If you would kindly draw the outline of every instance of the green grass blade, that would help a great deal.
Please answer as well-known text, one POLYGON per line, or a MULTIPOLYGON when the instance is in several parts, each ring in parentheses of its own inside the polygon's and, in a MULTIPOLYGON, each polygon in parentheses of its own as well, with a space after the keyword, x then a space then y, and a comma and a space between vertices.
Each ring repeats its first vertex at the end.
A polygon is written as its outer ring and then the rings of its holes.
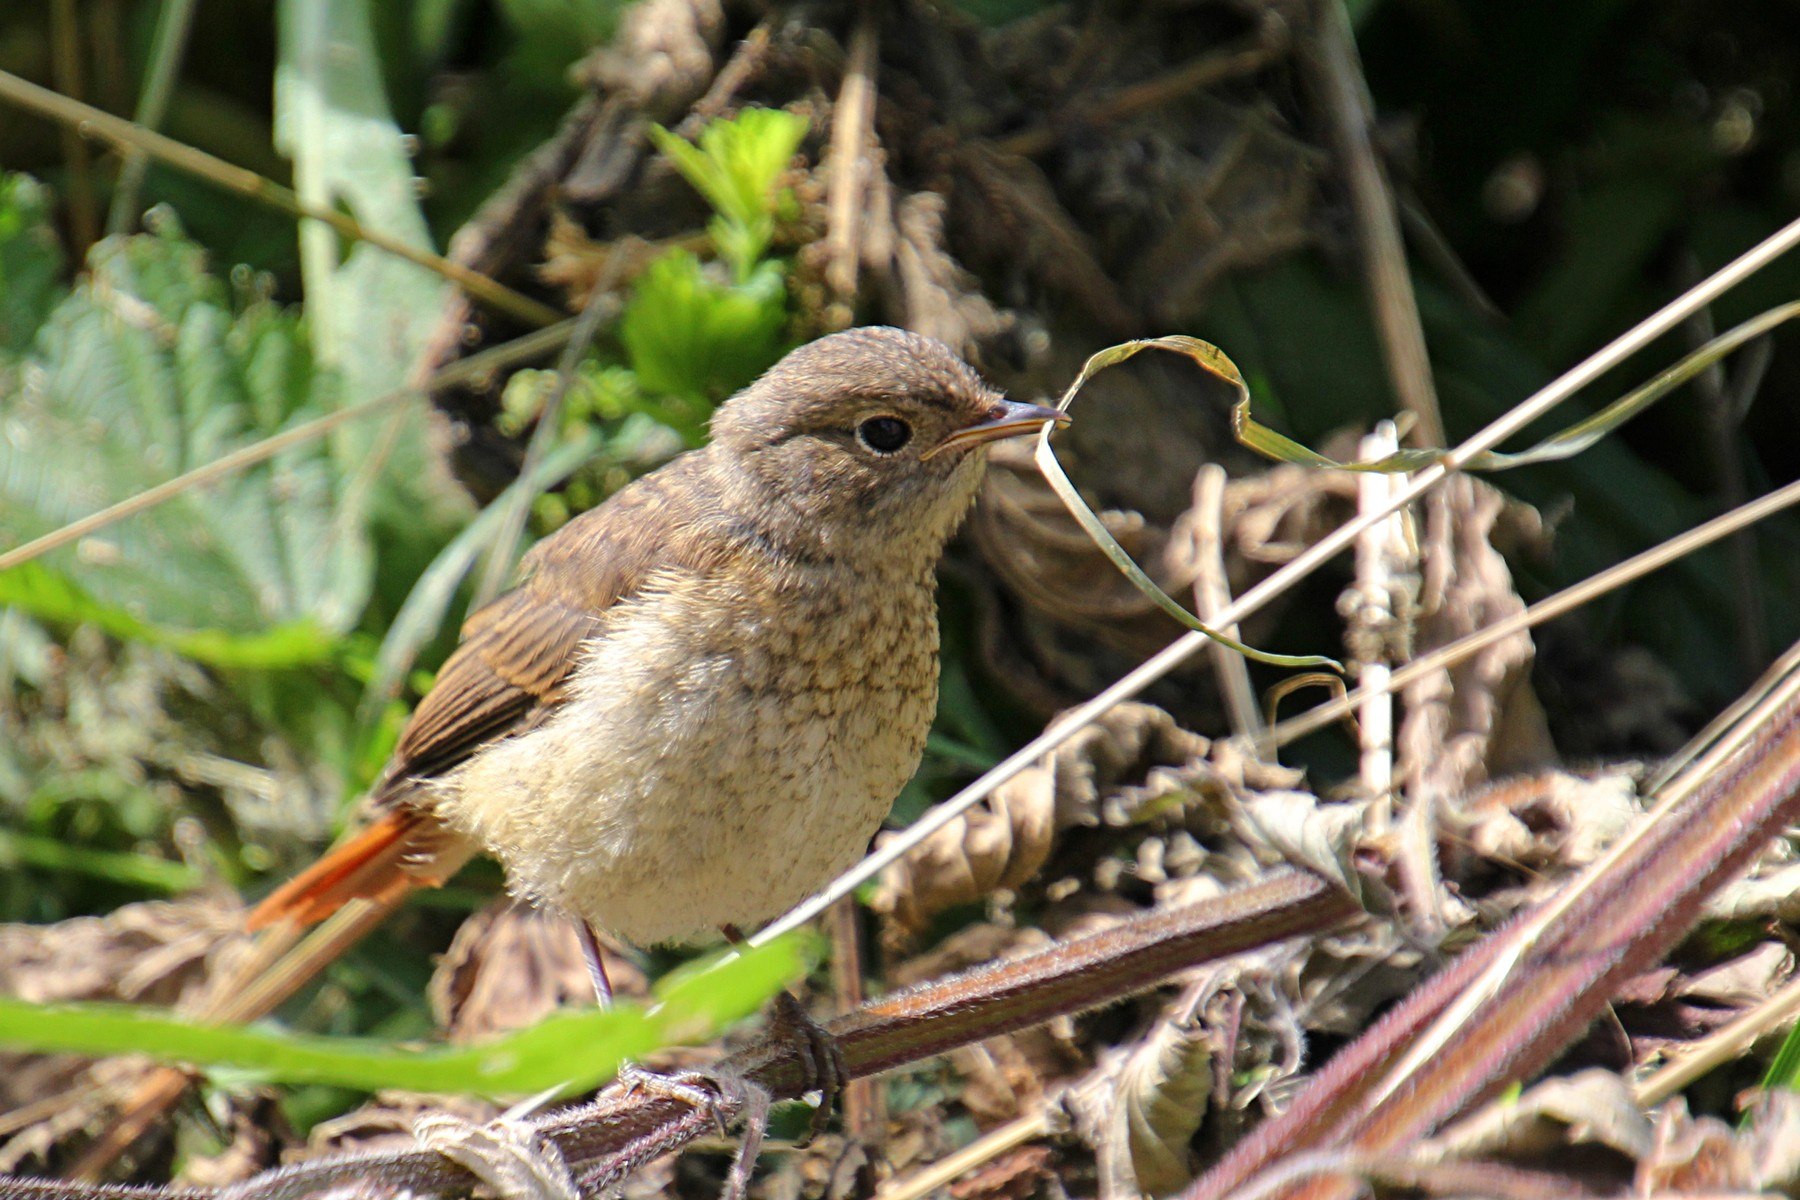
POLYGON ((205 1026, 172 1016, 165 1010, 114 1004, 39 1005, 0 996, 0 1045, 22 1050, 90 1055, 145 1054, 160 1061, 232 1069, 274 1082, 328 1084, 371 1091, 383 1088, 505 1097, 557 1089, 564 1095, 584 1091, 612 1077, 620 1065, 666 1045, 710 1039, 732 1023, 755 1012, 781 988, 807 970, 811 956, 805 939, 786 938, 726 958, 708 969, 681 972, 660 986, 654 1008, 622 1003, 609 1011, 565 1011, 514 1033, 472 1046, 416 1048, 383 1040, 305 1035, 267 1027, 205 1026))

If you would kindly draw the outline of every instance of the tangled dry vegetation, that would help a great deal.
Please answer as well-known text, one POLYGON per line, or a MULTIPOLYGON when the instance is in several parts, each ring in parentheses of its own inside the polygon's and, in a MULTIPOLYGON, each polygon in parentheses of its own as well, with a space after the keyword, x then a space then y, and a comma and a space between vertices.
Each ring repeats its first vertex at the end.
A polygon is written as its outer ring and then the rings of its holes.
MULTIPOLYGON (((839 1124, 808 1146, 773 1145, 749 1189, 758 1200, 911 1199, 943 1187, 957 1200, 1178 1194, 1301 1093, 1324 1065, 1479 936, 1546 902, 1645 822, 1652 767, 1616 749, 1674 750, 1692 714, 1661 668, 1628 659, 1587 664, 1597 696, 1555 738, 1532 684, 1534 637, 1523 630, 1405 689, 1388 778, 1283 766, 1243 667, 1200 657, 1141 701, 1119 705, 890 866, 867 902, 830 918, 835 964, 808 998, 821 1014, 969 968, 1025 955, 1305 869, 1358 896, 1362 914, 1309 935, 1174 972, 1121 1003, 976 1041, 847 1092, 839 1124), (1605 747, 1607 757, 1574 763, 1557 744, 1605 747)), ((683 132, 748 105, 788 107, 812 130, 788 179, 805 211, 792 228, 803 336, 866 320, 900 324, 945 339, 1016 395, 1053 394, 1090 352, 1119 339, 1188 327, 1220 279, 1308 244, 1352 253, 1336 213, 1321 210, 1332 154, 1296 134, 1296 58, 1322 36, 1304 3, 1216 3, 1018 23, 980 37, 918 9, 849 16, 841 42, 798 16, 699 0, 645 0, 585 69, 593 91, 454 241, 456 260, 577 312, 616 294, 660 247, 694 237, 706 214, 649 141, 652 121, 683 132)), ((1800 1109, 1785 1092, 1757 1093, 1746 1122, 1729 1123, 1733 1093, 1756 1082, 1748 1060, 1728 1062, 1695 1092, 1709 1116, 1646 1081, 1792 988, 1800 866, 1781 841, 1706 901, 1701 932, 1606 995, 1605 1013, 1519 1094, 1468 1096, 1403 1148, 1299 1168, 1429 1193, 1519 1196, 1800 1189, 1800 1109)), ((1169 591, 1210 612, 1357 512, 1358 482, 1339 473, 1253 463, 1230 442, 1217 397, 1181 366, 1141 364, 1098 380, 1061 453, 1116 535, 1169 591)), ((1080 533, 1022 454, 999 459, 952 575, 973 609, 975 661, 1038 722, 1087 697, 1169 639, 1173 630, 1080 533)), ((1458 476, 1408 513, 1380 554, 1379 575, 1341 570, 1284 603, 1336 605, 1352 668, 1407 662, 1523 609, 1511 562, 1550 552, 1540 514, 1484 482, 1458 476)), ((238 897, 221 890, 46 927, 0 928, 0 991, 32 1000, 115 999, 182 1005, 234 954, 238 897)), ((589 985, 571 932, 530 912, 499 903, 464 923, 431 980, 431 1008, 447 1039, 477 1039, 584 1001, 589 985)), ((479 1124, 500 1111, 475 1100, 385 1094, 298 1137, 265 1092, 214 1093, 224 1153, 183 1157, 182 1185, 225 1186, 297 1159, 412 1147, 418 1114, 447 1111, 479 1124)), ((0 1171, 53 1168, 91 1134, 128 1063, 7 1055, 0 1080, 0 1171)), ((443 447, 465 487, 487 498, 511 479, 526 448, 496 422, 504 379, 441 396, 443 447)), ((731 1147, 705 1144, 655 1159, 622 1182, 627 1197, 708 1195, 722 1184, 731 1147)), ((429 370, 519 331, 461 299, 442 315, 429 370)), ((174 1151, 166 1136, 136 1152, 133 1175, 153 1179, 174 1151)), ((626 996, 645 992, 621 957, 612 978, 626 996)), ((1283 1183, 1279 1157, 1257 1184, 1269 1195, 1283 1183)), ((1254 642, 1275 626, 1271 611, 1243 631, 1254 642)))

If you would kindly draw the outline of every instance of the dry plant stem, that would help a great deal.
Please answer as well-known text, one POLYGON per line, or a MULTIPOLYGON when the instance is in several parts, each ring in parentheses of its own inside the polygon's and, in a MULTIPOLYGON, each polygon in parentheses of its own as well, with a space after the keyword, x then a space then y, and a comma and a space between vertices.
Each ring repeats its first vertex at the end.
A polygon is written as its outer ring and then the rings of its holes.
MULTIPOLYGON (((1194 587, 1196 613, 1205 623, 1214 624, 1218 613, 1227 609, 1231 600, 1224 555, 1223 502, 1227 473, 1216 463, 1206 463, 1197 472, 1193 492, 1197 517, 1194 533, 1195 582, 1194 587)), ((1263 757, 1264 726, 1245 658, 1221 643, 1213 643, 1210 650, 1214 668, 1226 701, 1234 734, 1244 739, 1258 757, 1263 757)), ((1214 626, 1227 637, 1239 640, 1241 631, 1236 624, 1214 626)))
MULTIPOLYGON (((1227 625, 1243 620, 1351 544, 1365 530, 1408 505, 1476 455, 1490 449, 1586 387, 1689 316, 1800 243, 1800 221, 1796 219, 1623 334, 1412 477, 1380 510, 1359 514, 1281 567, 1214 617, 1215 623, 1227 625)), ((1134 696, 1182 664, 1211 640, 1197 631, 1189 631, 1090 700, 1077 707, 949 800, 940 804, 815 896, 749 939, 760 945, 782 932, 798 927, 908 853, 919 843, 1117 705, 1134 696)))
MULTIPOLYGON (((1109 1004, 1162 982, 1181 970, 1292 937, 1322 932, 1361 912, 1353 898, 1335 886, 1300 870, 1283 870, 1221 896, 1173 909, 1149 912, 1110 929, 888 996, 826 1024, 852 1079, 874 1075, 980 1040, 1109 1004)), ((636 1093, 616 1084, 594 1102, 534 1121, 532 1132, 553 1142, 588 1191, 605 1188, 652 1159, 713 1131, 715 1117, 668 1096, 636 1093)), ((324 1159, 270 1171, 215 1195, 244 1200, 274 1200, 315 1195, 328 1186, 370 1179, 385 1188, 431 1194, 467 1188, 469 1176, 440 1154, 420 1150, 324 1159)), ((765 1038, 718 1064, 716 1072, 764 1089, 777 1099, 797 1098, 809 1082, 792 1038, 765 1038)), ((97 1200, 103 1193, 90 1185, 34 1183, 34 1200, 97 1200)), ((737 1102, 725 1097, 719 1115, 731 1120, 737 1102)))
MULTIPOLYGON (((72 238, 81 258, 100 235, 97 198, 95 194, 91 158, 79 129, 66 126, 60 131, 65 163, 72 238)), ((53 65, 53 76, 58 87, 71 96, 81 96, 85 91, 82 66, 81 25, 75 0, 52 0, 50 7, 53 65)))
POLYGON ((992 147, 1001 153, 1029 157, 1046 152, 1059 143, 1071 124, 1099 126, 1162 106, 1178 98, 1231 79, 1254 73, 1271 63, 1287 48, 1287 27, 1273 12, 1265 14, 1262 28, 1246 38, 1157 77, 1118 90, 1091 107, 1060 115, 1055 122, 992 141, 992 147))
POLYGON ((825 277, 838 302, 846 306, 846 322, 856 297, 864 200, 869 174, 868 156, 873 138, 879 33, 873 4, 861 10, 852 33, 846 70, 832 114, 826 244, 827 258, 825 277))
POLYGON ((249 197, 293 216, 321 221, 345 237, 364 242, 430 270, 463 288, 470 296, 533 326, 552 326, 562 319, 561 313, 464 266, 362 226, 357 220, 335 209, 306 205, 292 190, 259 175, 96 108, 38 86, 10 72, 0 71, 0 99, 61 123, 81 136, 99 138, 126 152, 137 151, 228 190, 249 197))
MULTIPOLYGON (((1394 671, 1385 686, 1388 692, 1396 692, 1430 673, 1460 662, 1490 645, 1522 629, 1534 627, 1564 614, 1605 593, 1667 565, 1703 547, 1800 502, 1800 481, 1705 523, 1550 596, 1509 617, 1448 644, 1394 671)), ((1371 686, 1360 687, 1279 724, 1270 735, 1276 745, 1283 745, 1333 724, 1375 694, 1371 686)), ((1800 653, 1791 648, 1782 658, 1782 674, 1800 665, 1800 653)))
MULTIPOLYGON (((135 124, 153 131, 162 124, 182 61, 198 0, 164 0, 160 7, 149 57, 149 67, 134 117, 135 124)), ((126 150, 108 213, 107 230, 109 235, 128 233, 136 223, 139 197, 149 162, 148 154, 139 149, 126 150)))
POLYGON ((1010 1150, 1056 1131, 1049 1112, 1056 1101, 1056 1097, 1047 1097, 1036 1109, 986 1133, 968 1145, 903 1179, 893 1181, 876 1192, 873 1200, 918 1200, 937 1189, 948 1185, 965 1173, 990 1161, 1010 1150))
MULTIPOLYGON (((861 931, 860 908, 852 898, 838 903, 827 915, 825 923, 831 939, 831 971, 838 1014, 845 1014, 865 1003, 867 992, 862 961, 864 942, 861 931)), ((877 1156, 884 1138, 887 1115, 884 1090, 865 1080, 851 1080, 844 1088, 842 1099, 845 1127, 851 1139, 870 1150, 872 1158, 877 1156)))
MULTIPOLYGON (((1286 1113, 1260 1128, 1187 1192, 1186 1200, 1207 1200, 1237 1193, 1294 1153, 1342 1149, 1365 1155, 1390 1153, 1417 1140, 1510 1084, 1531 1078, 1600 1014, 1620 985, 1657 962, 1685 936, 1711 892, 1746 868, 1771 837, 1800 817, 1800 686, 1778 694, 1751 715, 1743 749, 1713 766, 1689 793, 1661 809, 1640 834, 1598 862, 1553 900, 1489 937, 1421 987, 1370 1031, 1328 1063, 1286 1113), (1448 1040, 1426 1037, 1441 1017, 1474 1000, 1448 1040), (1494 980, 1488 968, 1507 962, 1511 968, 1494 980)), ((1341 1196, 1341 1188, 1323 1184, 1299 1194, 1341 1196)))
MULTIPOLYGON (((1390 822, 1392 806, 1394 740, 1393 695, 1388 686, 1392 668, 1384 655, 1362 663, 1358 672, 1359 690, 1369 691, 1369 697, 1356 711, 1360 747, 1359 774, 1364 793, 1371 799, 1367 828, 1371 837, 1383 836, 1390 822)), ((1397 512, 1364 532, 1358 539, 1355 552, 1356 610, 1350 617, 1353 627, 1359 624, 1370 645, 1386 645, 1388 639, 1381 635, 1395 619, 1391 590, 1393 583, 1392 558, 1395 546, 1404 538, 1403 516, 1397 512)), ((1359 509, 1370 512, 1383 506, 1398 479, 1379 473, 1367 473, 1358 480, 1359 509)), ((1378 460, 1397 449, 1397 429, 1392 421, 1382 421, 1360 446, 1363 457, 1378 460)))
POLYGON ((1302 69, 1309 78, 1318 104, 1326 115, 1329 138, 1344 171, 1363 259, 1366 283, 1388 370, 1402 407, 1417 419, 1411 436, 1417 446, 1441 446, 1447 439, 1435 392, 1422 325, 1407 265, 1397 208, 1369 133, 1375 117, 1343 0, 1316 0, 1310 51, 1300 54, 1302 69))
POLYGON ((566 321, 473 355, 436 372, 418 386, 403 388, 302 424, 252 444, 0 554, 0 570, 11 568, 197 487, 205 485, 325 435, 339 426, 380 412, 396 404, 480 379, 489 373, 533 360, 561 345, 569 338, 574 321, 566 321))
POLYGON ((1638 1082, 1632 1089, 1637 1102, 1644 1107, 1656 1106, 1714 1069, 1743 1056, 1757 1040, 1794 1024, 1800 1017, 1800 980, 1793 980, 1759 1005, 1687 1048, 1677 1057, 1638 1082))

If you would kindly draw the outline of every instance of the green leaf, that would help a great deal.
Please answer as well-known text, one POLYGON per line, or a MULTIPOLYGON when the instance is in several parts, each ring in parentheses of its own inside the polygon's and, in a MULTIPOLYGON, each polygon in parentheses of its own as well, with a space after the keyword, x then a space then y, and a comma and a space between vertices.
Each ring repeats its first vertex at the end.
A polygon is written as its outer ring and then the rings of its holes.
MULTIPOLYGON (((302 199, 322 208, 344 208, 363 226, 422 250, 432 249, 405 137, 390 114, 367 0, 283 0, 279 10, 279 62, 276 69, 275 128, 277 148, 294 161, 294 188, 302 199)), ((300 223, 300 244, 309 334, 319 363, 340 373, 346 397, 370 398, 405 386, 449 293, 449 285, 430 270, 363 243, 343 248, 336 232, 317 222, 300 223)), ((429 543, 428 555, 467 514, 467 504, 434 453, 427 409, 408 405, 384 421, 350 423, 332 436, 344 460, 371 464, 372 511, 398 541, 429 543)))
MULTIPOLYGON (((1037 438, 1034 458, 1046 481, 1093 542, 1140 593, 1183 626, 1254 661, 1286 668, 1324 667, 1341 674, 1344 668, 1336 660, 1320 655, 1283 655, 1257 650, 1206 625, 1163 591, 1136 563, 1084 500, 1062 469, 1049 443, 1055 425, 1045 425, 1037 438)), ((1127 360, 1147 349, 1167 350, 1187 356, 1208 373, 1235 385, 1245 398, 1249 391, 1236 365, 1220 349, 1200 339, 1178 334, 1113 345, 1090 356, 1057 405, 1066 411, 1086 382, 1099 372, 1127 360)))
POLYGON ((735 276, 741 283, 765 253, 774 233, 776 211, 782 202, 776 186, 806 134, 806 119, 781 109, 748 108, 732 119, 712 121, 701 131, 697 147, 659 126, 651 126, 651 136, 660 150, 691 185, 705 197, 719 217, 708 227, 720 256, 733 266, 735 276))
POLYGON ((642 390, 697 401, 687 412, 666 414, 670 423, 692 441, 702 436, 710 408, 774 363, 785 349, 782 332, 786 322, 785 286, 779 264, 765 262, 740 285, 717 282, 693 254, 677 249, 653 263, 641 277, 621 317, 619 335, 642 390))
POLYGON ((0 573, 0 607, 12 608, 48 622, 63 624, 90 623, 116 638, 164 647, 194 660, 221 667, 256 668, 282 668, 320 662, 331 657, 337 639, 309 620, 304 619, 254 633, 236 634, 220 630, 184 630, 159 628, 141 621, 124 609, 98 602, 73 581, 34 561, 0 573))
POLYGON ((50 219, 50 198, 47 189, 26 175, 0 175, 0 353, 23 352, 62 292, 60 281, 64 266, 64 255, 50 219))
POLYGON ((563 1096, 585 1091, 612 1077, 624 1061, 638 1059, 663 1046, 708 1040, 733 1023, 759 1010, 778 990, 804 973, 811 961, 807 940, 789 937, 727 957, 708 970, 678 972, 659 985, 653 1008, 623 1002, 606 1011, 564 1011, 510 1035, 464 1048, 416 1048, 378 1039, 312 1036, 263 1027, 209 1026, 182 1020, 160 1009, 118 1004, 34 1004, 0 996, 0 1044, 23 1050, 90 1055, 144 1054, 160 1061, 230 1069, 277 1082, 330 1084, 370 1091, 384 1089, 505 1096, 556 1090, 563 1096))
MULTIPOLYGON (((1524 451, 1508 453, 1489 450, 1469 457, 1461 467, 1474 471, 1499 471, 1568 459, 1594 446, 1607 434, 1750 341, 1799 316, 1800 301, 1773 308, 1712 339, 1625 396, 1524 451)), ((1289 463, 1360 472, 1407 472, 1419 470, 1441 460, 1448 451, 1443 448, 1410 448, 1367 462, 1343 462, 1327 457, 1257 422, 1251 415, 1249 389, 1233 367, 1229 380, 1239 388, 1239 397, 1232 410, 1232 423, 1238 442, 1270 458, 1289 463)), ((1198 339, 1155 339, 1159 342, 1198 339)))
MULTIPOLYGON (((300 320, 263 299, 235 307, 220 282, 206 272, 203 253, 165 215, 154 234, 102 241, 90 256, 88 277, 46 319, 7 406, 8 436, 0 441, 0 545, 20 544, 333 407, 335 382, 315 369, 300 320)), ((293 658, 299 625, 334 634, 353 626, 368 599, 373 559, 347 471, 328 446, 311 443, 202 489, 190 490, 76 543, 45 562, 92 604, 83 620, 111 609, 154 631, 159 641, 217 657, 248 653, 228 640, 284 630, 258 654, 293 658)), ((40 577, 11 584, 46 604, 53 602, 40 577)))

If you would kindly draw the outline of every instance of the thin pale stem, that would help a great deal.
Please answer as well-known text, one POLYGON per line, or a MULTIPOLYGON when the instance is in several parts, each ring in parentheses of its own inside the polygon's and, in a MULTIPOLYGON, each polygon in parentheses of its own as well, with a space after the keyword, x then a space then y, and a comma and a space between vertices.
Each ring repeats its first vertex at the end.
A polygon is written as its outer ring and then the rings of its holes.
POLYGON ((0 71, 0 99, 51 119, 85 137, 99 138, 125 151, 139 151, 166 164, 296 217, 322 222, 347 238, 364 242, 430 270, 460 286, 474 298, 531 325, 549 327, 562 319, 562 313, 467 267, 363 226, 345 213, 304 203, 292 190, 262 176, 109 113, 34 84, 10 72, 0 71))

